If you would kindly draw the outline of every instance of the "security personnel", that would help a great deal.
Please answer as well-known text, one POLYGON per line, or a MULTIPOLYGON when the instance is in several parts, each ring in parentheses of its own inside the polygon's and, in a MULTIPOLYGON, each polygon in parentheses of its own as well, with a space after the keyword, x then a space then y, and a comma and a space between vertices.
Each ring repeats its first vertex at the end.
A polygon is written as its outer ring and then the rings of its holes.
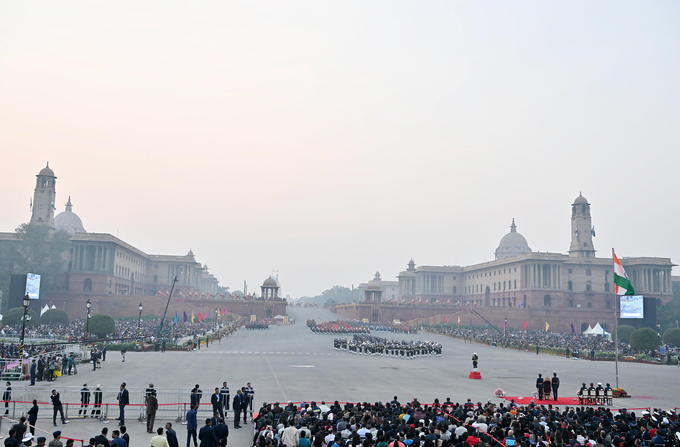
POLYGON ((538 394, 538 400, 542 400, 543 394, 543 383, 542 374, 539 373, 535 384, 538 394))
POLYGON ((100 385, 98 384, 93 394, 94 394, 94 407, 91 414, 91 417, 95 417, 96 413, 97 417, 101 417, 101 408, 103 401, 103 393, 101 389, 100 390, 100 385))
POLYGON ((248 382, 246 388, 251 418, 253 415, 253 409, 252 405, 253 405, 254 394, 254 390, 250 382, 248 382))
POLYGON ((478 357, 477 353, 473 353, 472 359, 473 365, 473 371, 477 371, 478 363, 478 357))
POLYGON ((223 384, 222 388, 220 389, 221 399, 223 406, 224 410, 229 410, 230 404, 230 391, 227 383, 226 380, 223 384))
POLYGON ((560 380, 557 376, 557 373, 553 373, 553 377, 551 381, 553 396, 553 397, 556 402, 558 395, 558 389, 560 384, 560 380))
POLYGON ((88 405, 90 402, 90 392, 88 388, 87 389, 87 384, 84 384, 83 387, 80 392, 81 394, 81 407, 79 411, 79 415, 83 414, 87 417, 88 405))
POLYGON ((212 411, 213 415, 219 414, 222 419, 224 417, 223 406, 221 399, 221 395, 220 390, 217 386, 214 393, 211 396, 212 411))

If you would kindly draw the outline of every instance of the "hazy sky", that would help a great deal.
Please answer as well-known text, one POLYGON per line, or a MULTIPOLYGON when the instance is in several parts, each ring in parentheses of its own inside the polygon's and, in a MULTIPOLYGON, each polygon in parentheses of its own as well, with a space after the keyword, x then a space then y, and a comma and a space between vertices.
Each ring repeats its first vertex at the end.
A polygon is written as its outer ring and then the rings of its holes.
POLYGON ((370 279, 378 269, 386 280, 395 277, 412 256, 417 265, 466 265, 490 260, 513 217, 534 251, 567 252, 570 238, 570 205, 580 190, 592 204, 596 250, 607 257, 613 245, 620 256, 658 256, 680 261, 678 238, 680 142, 680 3, 674 1, 523 2, 479 1, 149 2, 0 2, 0 231, 10 231, 30 218, 29 207, 37 172, 49 161, 57 176, 58 212, 70 197, 87 231, 111 233, 151 254, 184 254, 191 248, 223 284, 239 290, 246 279, 252 291, 274 270, 278 270, 285 295, 313 295, 336 284, 348 286, 370 279))

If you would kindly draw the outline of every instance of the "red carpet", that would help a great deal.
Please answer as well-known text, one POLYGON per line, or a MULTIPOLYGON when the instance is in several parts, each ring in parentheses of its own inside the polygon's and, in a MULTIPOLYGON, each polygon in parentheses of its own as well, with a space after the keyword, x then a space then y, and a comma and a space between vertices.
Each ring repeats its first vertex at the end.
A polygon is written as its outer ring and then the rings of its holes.
POLYGON ((504 400, 511 401, 513 398, 516 404, 521 406, 530 404, 533 400, 535 404, 540 405, 544 405, 546 406, 550 404, 554 406, 578 406, 579 402, 577 397, 559 397, 556 401, 552 399, 546 400, 539 400, 530 396, 520 396, 514 397, 510 396, 506 396, 504 400))

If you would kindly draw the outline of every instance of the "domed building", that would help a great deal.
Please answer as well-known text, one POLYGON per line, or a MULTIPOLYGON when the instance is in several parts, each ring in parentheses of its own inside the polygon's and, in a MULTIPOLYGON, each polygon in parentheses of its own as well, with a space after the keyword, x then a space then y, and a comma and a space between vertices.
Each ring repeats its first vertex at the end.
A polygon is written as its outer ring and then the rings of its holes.
POLYGON ((278 298, 279 292, 279 285, 276 279, 271 276, 264 281, 261 287, 261 297, 265 299, 269 299, 278 298))
POLYGON ((54 218, 55 228, 58 230, 65 230, 69 235, 73 235, 77 233, 86 233, 81 220, 79 216, 72 211, 72 205, 70 195, 64 212, 60 213, 54 218))
POLYGON ((528 253, 532 251, 527 242, 524 236, 516 231, 517 227, 513 218, 511 226, 511 231, 502 238, 498 247, 495 252, 495 259, 499 260, 511 257, 528 253))

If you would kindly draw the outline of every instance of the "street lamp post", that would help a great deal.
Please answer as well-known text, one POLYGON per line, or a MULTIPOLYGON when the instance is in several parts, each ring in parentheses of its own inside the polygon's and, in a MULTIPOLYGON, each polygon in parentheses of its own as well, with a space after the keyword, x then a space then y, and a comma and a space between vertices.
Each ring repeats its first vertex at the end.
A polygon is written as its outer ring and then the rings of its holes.
POLYGON ((19 380, 21 380, 23 376, 23 365, 25 344, 24 342, 25 332, 25 328, 27 317, 27 313, 30 303, 30 297, 27 293, 23 299, 24 313, 22 321, 22 329, 20 347, 20 357, 19 380))
POLYGON ((661 344, 660 327, 660 322, 657 321, 656 325, 657 329, 657 335, 659 339, 659 343, 661 344))
POLYGON ((679 328, 679 324, 680 320, 676 320, 676 328, 679 328))
POLYGON ((138 309, 139 309, 138 328, 138 342, 141 343, 141 318, 143 307, 142 303, 140 302, 138 309))
POLYGON ((504 322, 504 338, 506 338, 507 332, 507 317, 505 317, 504 322))
POLYGON ((87 312, 86 329, 85 344, 89 343, 88 342, 89 336, 89 322, 91 315, 91 306, 92 304, 90 299, 88 299, 86 303, 87 312))

